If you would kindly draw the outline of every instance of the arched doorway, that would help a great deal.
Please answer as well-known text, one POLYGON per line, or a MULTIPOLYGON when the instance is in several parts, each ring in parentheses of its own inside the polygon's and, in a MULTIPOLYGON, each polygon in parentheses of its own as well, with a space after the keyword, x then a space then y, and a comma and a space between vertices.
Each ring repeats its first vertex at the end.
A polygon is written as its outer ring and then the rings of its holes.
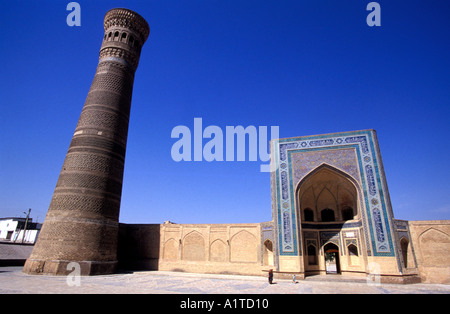
POLYGON ((352 178, 340 170, 324 164, 320 166, 309 174, 298 183, 297 188, 297 205, 298 215, 300 222, 326 223, 345 222, 351 220, 355 221, 361 218, 359 207, 357 184, 352 178))
POLYGON ((325 262, 326 274, 339 274, 340 272, 339 251, 339 250, 338 246, 333 243, 328 243, 323 247, 324 252, 325 262))
POLYGON ((408 266, 408 249, 409 243, 407 239, 406 238, 402 238, 400 241, 401 252, 402 254, 403 260, 403 264, 404 268, 407 268, 408 266))
POLYGON ((313 275, 321 273, 336 274, 349 271, 361 271, 363 267, 359 260, 361 251, 350 246, 350 254, 346 247, 351 243, 362 243, 361 233, 356 229, 362 225, 362 213, 360 200, 361 198, 360 187, 355 179, 348 174, 330 165, 322 164, 308 174, 298 182, 296 189, 296 205, 298 224, 301 229, 300 233, 302 248, 304 254, 303 263, 305 271, 305 276, 313 275), (347 257, 352 254, 351 258, 347 257))
POLYGON ((264 266, 274 266, 273 246, 272 241, 271 241, 267 239, 264 243, 263 263, 264 266))

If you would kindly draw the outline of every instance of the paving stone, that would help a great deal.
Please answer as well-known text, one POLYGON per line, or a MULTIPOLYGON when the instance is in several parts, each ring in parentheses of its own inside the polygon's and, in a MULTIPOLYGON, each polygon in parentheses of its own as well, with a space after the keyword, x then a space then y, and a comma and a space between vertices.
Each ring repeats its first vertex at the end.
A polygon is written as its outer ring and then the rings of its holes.
POLYGON ((95 294, 99 293, 112 294, 231 294, 301 294, 305 293, 322 294, 350 293, 367 294, 450 294, 450 285, 434 284, 413 284, 409 285, 389 284, 369 285, 362 282, 337 281, 299 280, 295 283, 290 280, 276 280, 274 284, 270 285, 265 277, 184 273, 152 271, 98 276, 80 276, 80 286, 72 286, 68 284, 68 278, 64 276, 38 275, 29 275, 22 273, 22 267, 0 267, 0 293, 5 294, 26 293, 41 294, 95 294))

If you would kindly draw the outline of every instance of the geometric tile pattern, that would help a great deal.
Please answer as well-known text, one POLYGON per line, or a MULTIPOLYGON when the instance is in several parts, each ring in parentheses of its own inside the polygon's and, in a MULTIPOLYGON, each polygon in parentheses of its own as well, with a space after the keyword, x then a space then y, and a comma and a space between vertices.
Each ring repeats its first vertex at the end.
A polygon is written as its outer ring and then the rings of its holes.
POLYGON ((362 218, 367 242, 368 254, 376 256, 395 256, 391 233, 392 213, 384 173, 375 132, 374 130, 355 131, 272 140, 271 145, 273 169, 277 169, 272 179, 272 189, 274 204, 273 212, 278 232, 279 255, 301 255, 301 241, 298 237, 300 232, 296 217, 296 199, 295 194, 298 183, 309 173, 321 165, 325 164, 338 169, 350 177, 359 189, 363 214, 362 218))

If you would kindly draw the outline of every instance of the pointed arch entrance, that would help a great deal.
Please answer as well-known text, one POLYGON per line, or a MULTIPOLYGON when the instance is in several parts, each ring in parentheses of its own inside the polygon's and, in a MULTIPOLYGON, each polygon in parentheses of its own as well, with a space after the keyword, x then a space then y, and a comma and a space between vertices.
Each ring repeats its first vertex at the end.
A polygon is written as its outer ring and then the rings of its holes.
POLYGON ((268 238, 264 243, 263 260, 263 265, 266 266, 274 266, 274 262, 273 245, 272 240, 271 242, 268 238))
POLYGON ((343 171, 326 164, 322 164, 307 175, 298 183, 296 191, 296 209, 302 247, 304 254, 303 263, 306 276, 318 274, 339 274, 344 271, 346 272, 365 271, 358 263, 350 263, 348 257, 350 253, 345 248, 351 244, 352 251, 363 252, 361 246, 364 241, 362 229, 362 209, 360 188, 356 180, 343 171))
POLYGON ((333 243, 329 243, 324 246, 323 251, 324 249, 325 266, 325 270, 326 274, 340 274, 340 266, 339 251, 339 247, 333 243))
POLYGON ((299 213, 299 217, 301 221, 320 222, 328 222, 354 220, 360 218, 359 194, 358 187, 355 180, 347 174, 334 167, 326 164, 322 164, 302 179, 297 186, 297 205, 299 213))

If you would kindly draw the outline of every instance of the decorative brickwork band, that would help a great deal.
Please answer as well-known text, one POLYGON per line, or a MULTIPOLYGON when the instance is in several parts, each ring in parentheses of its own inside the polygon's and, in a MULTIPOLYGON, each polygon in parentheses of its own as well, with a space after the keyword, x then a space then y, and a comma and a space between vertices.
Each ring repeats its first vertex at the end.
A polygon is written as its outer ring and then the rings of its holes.
POLYGON ((104 21, 105 32, 101 48, 98 67, 77 125, 62 168, 40 235, 31 255, 26 262, 23 271, 30 274, 43 273, 62 275, 68 274, 67 265, 71 262, 79 262, 82 275, 106 274, 114 272, 117 264, 117 250, 118 224, 127 138, 130 109, 135 71, 138 65, 141 49, 149 35, 150 30, 146 21, 135 12, 125 9, 113 9, 106 13, 104 21))

